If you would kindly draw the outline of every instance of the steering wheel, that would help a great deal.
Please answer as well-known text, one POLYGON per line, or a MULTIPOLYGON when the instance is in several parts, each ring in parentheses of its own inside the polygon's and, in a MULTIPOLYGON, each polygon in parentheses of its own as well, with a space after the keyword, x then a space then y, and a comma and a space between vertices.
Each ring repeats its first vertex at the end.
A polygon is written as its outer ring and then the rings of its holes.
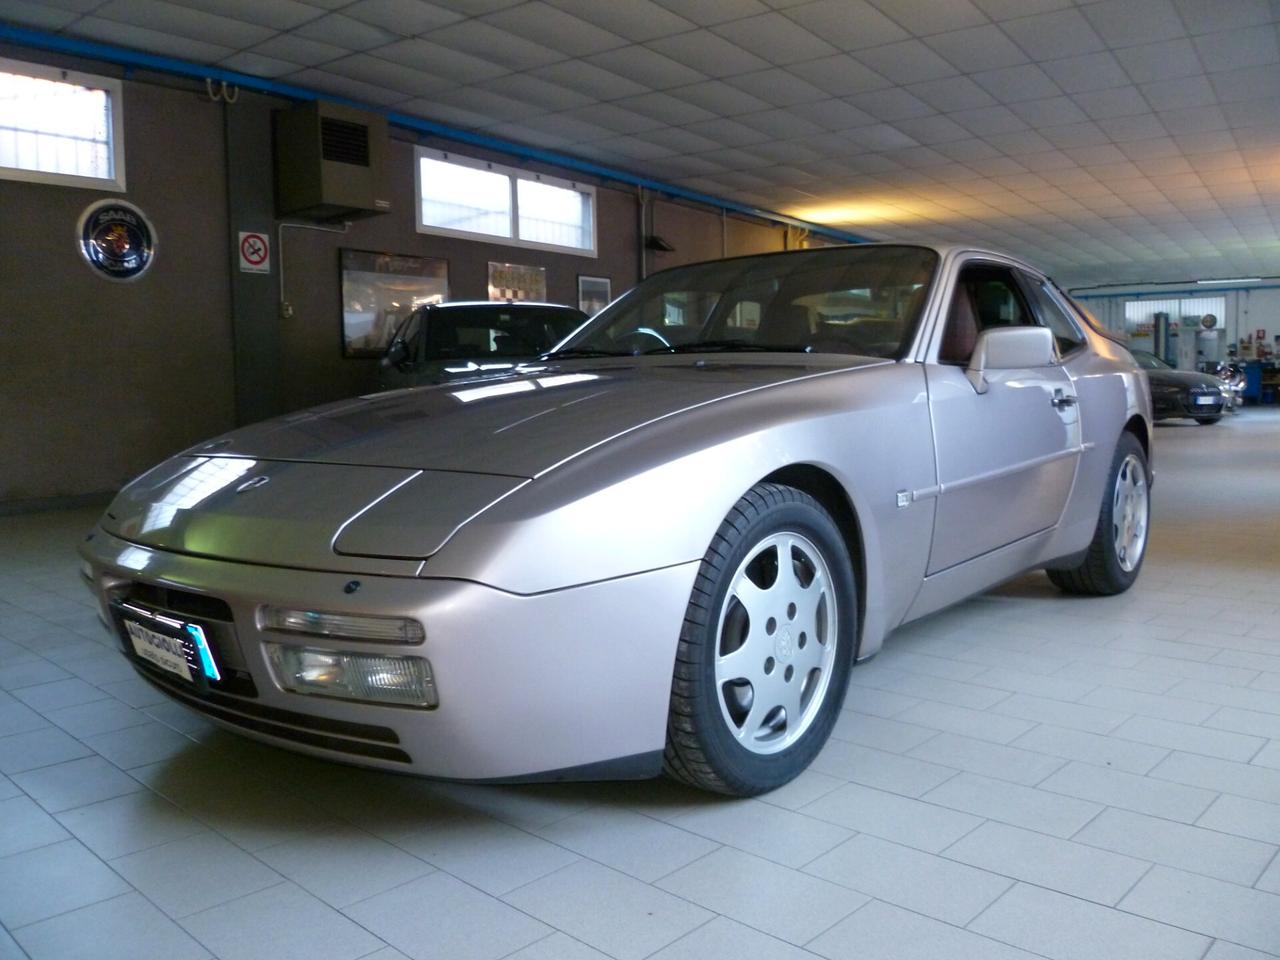
POLYGON ((626 349, 634 353, 640 353, 647 349, 656 349, 650 341, 655 339, 660 347, 670 347, 671 343, 661 334, 649 327, 641 327, 626 333, 615 339, 615 343, 622 349, 626 349))

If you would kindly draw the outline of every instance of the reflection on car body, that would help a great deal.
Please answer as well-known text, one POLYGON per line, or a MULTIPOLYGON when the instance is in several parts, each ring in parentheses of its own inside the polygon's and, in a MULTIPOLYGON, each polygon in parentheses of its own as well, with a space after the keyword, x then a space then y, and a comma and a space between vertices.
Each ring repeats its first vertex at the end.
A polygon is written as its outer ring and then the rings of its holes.
POLYGON ((672 776, 717 792, 755 794, 792 779, 823 745, 845 698, 849 670, 897 627, 1028 569, 1042 567, 1066 591, 1117 594, 1139 575, 1148 535, 1150 403, 1144 377, 1125 348, 1099 333, 1041 273, 1009 256, 959 247, 865 245, 749 256, 655 273, 541 359, 498 379, 392 392, 318 408, 237 430, 166 461, 122 490, 82 549, 95 593, 137 672, 178 701, 248 735, 316 755, 434 776, 481 780, 672 776), (193 625, 207 641, 216 680, 188 642, 190 681, 143 656, 130 639, 131 610, 147 610, 149 630, 187 642, 193 625))
POLYGON ((508 374, 519 361, 536 357, 572 333, 588 318, 584 312, 569 306, 532 302, 456 302, 425 305, 413 311, 396 331, 380 362, 379 387, 388 389, 508 374))

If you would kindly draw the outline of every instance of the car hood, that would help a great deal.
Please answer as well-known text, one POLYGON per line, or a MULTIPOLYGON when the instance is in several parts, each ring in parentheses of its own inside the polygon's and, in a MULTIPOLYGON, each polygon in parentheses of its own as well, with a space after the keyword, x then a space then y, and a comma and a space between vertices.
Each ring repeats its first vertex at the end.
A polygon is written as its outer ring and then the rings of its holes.
POLYGON ((520 374, 493 380, 393 391, 314 408, 244 428, 191 449, 189 454, 503 475, 532 478, 572 456, 620 434, 695 407, 757 389, 838 369, 883 364, 891 361, 845 356, 785 354, 738 354, 595 361, 526 367, 520 374))
POLYGON ((195 447, 137 478, 116 497, 101 522, 104 530, 123 539, 154 548, 221 559, 315 569, 411 575, 464 524, 556 464, 623 433, 688 409, 746 392, 834 370, 888 363, 882 360, 777 355, 744 361, 725 358, 696 362, 688 359, 544 367, 501 380, 396 391, 316 408, 247 427, 195 447))

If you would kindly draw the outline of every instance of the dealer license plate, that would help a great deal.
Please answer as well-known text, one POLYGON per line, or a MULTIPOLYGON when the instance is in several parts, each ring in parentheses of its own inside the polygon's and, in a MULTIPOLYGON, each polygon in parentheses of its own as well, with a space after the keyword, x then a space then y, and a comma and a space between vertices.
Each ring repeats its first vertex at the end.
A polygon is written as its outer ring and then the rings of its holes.
POLYGON ((1207 396, 1199 396, 1195 397, 1195 403, 1198 405, 1212 405, 1219 402, 1217 397, 1207 396))
POLYGON ((185 642, 180 639, 158 632, 129 619, 124 619, 124 625, 132 644, 135 653, 141 658, 168 672, 176 675, 189 682, 193 680, 187 658, 185 642))

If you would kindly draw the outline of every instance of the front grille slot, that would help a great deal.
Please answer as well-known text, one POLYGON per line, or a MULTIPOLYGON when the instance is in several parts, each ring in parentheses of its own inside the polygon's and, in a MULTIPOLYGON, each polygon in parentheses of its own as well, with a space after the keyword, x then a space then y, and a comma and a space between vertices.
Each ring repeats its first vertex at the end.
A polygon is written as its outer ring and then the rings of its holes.
POLYGON ((130 583, 121 598, 135 601, 145 607, 158 608, 182 617, 204 620, 218 620, 229 624, 233 622, 232 611, 226 602, 214 597, 146 583, 130 583))
POLYGON ((170 696, 189 707, 228 724, 274 737, 339 753, 406 764, 411 763, 409 755, 398 746, 399 738, 395 731, 387 727, 349 722, 297 713, 249 701, 243 701, 211 692, 203 695, 172 681, 162 672, 141 661, 133 660, 134 668, 148 681, 170 696))

